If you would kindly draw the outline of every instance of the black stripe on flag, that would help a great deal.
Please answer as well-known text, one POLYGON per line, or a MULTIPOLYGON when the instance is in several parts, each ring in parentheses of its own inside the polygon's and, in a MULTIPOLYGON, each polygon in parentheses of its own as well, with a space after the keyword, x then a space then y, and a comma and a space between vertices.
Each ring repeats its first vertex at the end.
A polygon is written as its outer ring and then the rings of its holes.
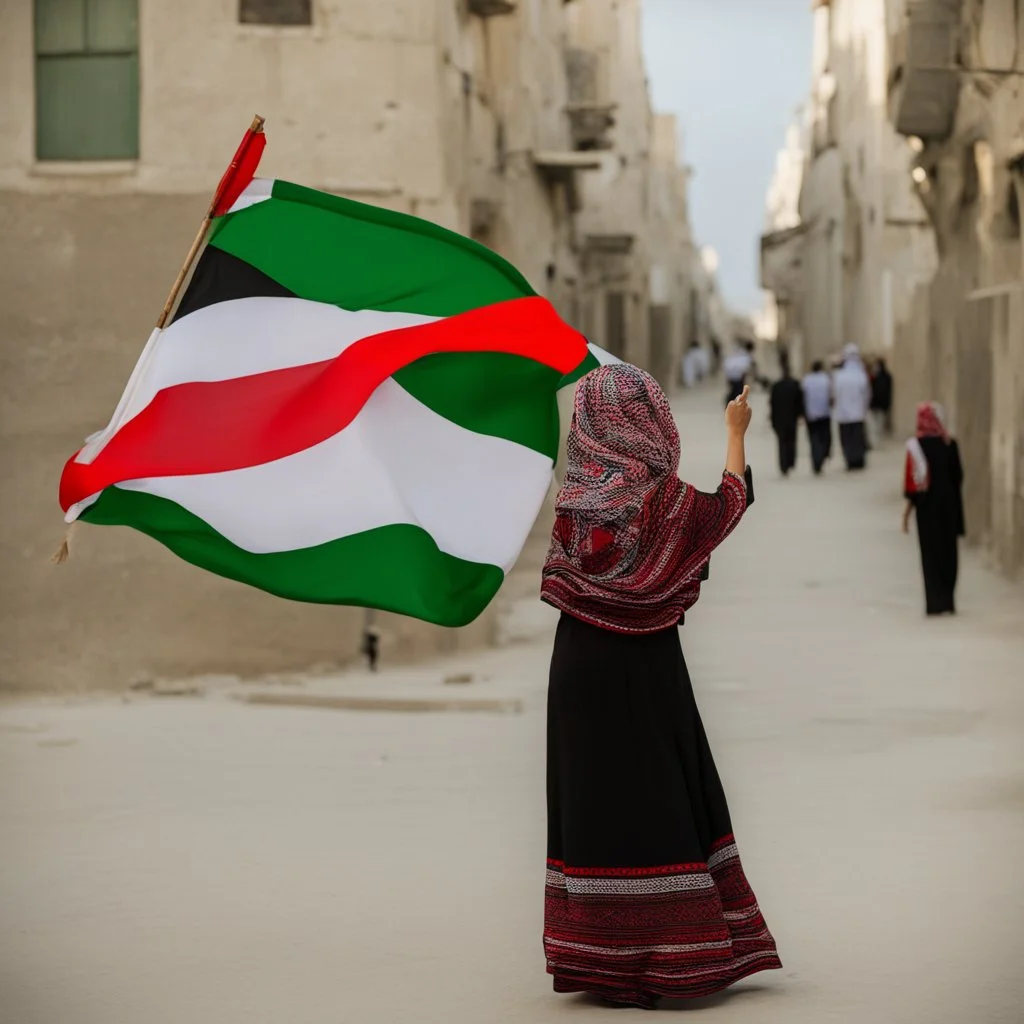
POLYGON ((294 293, 249 263, 212 245, 208 245, 196 265, 190 282, 176 310, 171 322, 175 322, 188 314, 216 303, 236 299, 256 297, 296 297, 294 293))

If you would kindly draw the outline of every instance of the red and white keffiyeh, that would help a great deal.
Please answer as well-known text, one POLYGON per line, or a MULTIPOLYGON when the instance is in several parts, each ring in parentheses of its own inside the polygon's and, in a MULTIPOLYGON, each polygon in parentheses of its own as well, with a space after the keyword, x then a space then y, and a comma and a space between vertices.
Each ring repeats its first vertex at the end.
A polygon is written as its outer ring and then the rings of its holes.
POLYGON ((926 493, 930 484, 930 473, 927 459, 920 440, 924 438, 936 437, 948 442, 949 438, 941 406, 934 402, 920 403, 917 409, 916 435, 908 440, 905 470, 905 492, 909 495, 926 493))

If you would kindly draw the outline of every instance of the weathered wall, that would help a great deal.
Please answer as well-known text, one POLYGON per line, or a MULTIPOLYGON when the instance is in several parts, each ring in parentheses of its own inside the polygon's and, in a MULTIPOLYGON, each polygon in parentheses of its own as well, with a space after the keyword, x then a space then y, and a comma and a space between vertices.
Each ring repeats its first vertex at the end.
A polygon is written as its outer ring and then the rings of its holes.
MULTIPOLYGON (((62 463, 110 415, 235 142, 255 110, 267 116, 270 145, 261 171, 429 217, 467 230, 469 197, 452 174, 451 68, 437 39, 446 30, 449 39, 473 24, 441 22, 435 4, 412 0, 389 3, 318 0, 314 27, 281 29, 239 25, 234 0, 190 0, 176 5, 140 0, 140 159, 132 164, 40 164, 35 163, 31 3, 0 4, 0 264, 6 269, 0 288, 0 424, 4 527, 0 544, 0 688, 116 687, 143 670, 167 676, 219 670, 251 674, 355 658, 363 620, 361 610, 291 604, 198 571, 132 531, 80 528, 72 562, 57 570, 47 563, 63 532, 55 491, 62 463)), ((489 640, 495 624, 491 610, 469 630, 451 632, 392 616, 378 616, 387 657, 405 657, 489 640)), ((529 241, 551 228, 550 203, 531 170, 522 176, 531 195, 517 197, 529 241)), ((542 285, 544 262, 523 267, 542 285)), ((546 247, 520 244, 520 254, 546 247)))
MULTIPOLYGON (((110 415, 205 205, 205 197, 118 196, 114 197, 36 196, 0 192, 0 262, 5 268, 0 306, 0 470, 3 530, 0 534, 0 689, 117 687, 141 671, 170 676, 212 671, 250 674, 347 660, 356 655, 363 614, 353 609, 317 607, 282 601, 202 572, 177 559, 150 540, 127 529, 79 528, 71 562, 56 568, 48 560, 64 532, 55 492, 63 461, 110 415)), ((487 640, 494 623, 488 619, 458 635, 396 617, 381 617, 390 657, 408 657, 456 643, 478 643, 487 640)))
MULTIPOLYGON (((669 299, 654 294, 648 251, 651 216, 651 116, 639 40, 640 0, 528 0, 512 14, 481 19, 455 0, 315 0, 312 27, 241 26, 236 0, 139 0, 140 154, 136 162, 39 164, 34 157, 34 81, 31 2, 0 4, 0 260, 0 426, 4 529, 0 539, 0 688, 117 686, 141 670, 172 675, 211 671, 258 673, 356 657, 363 612, 290 604, 202 573, 127 530, 81 529, 72 562, 58 571, 46 562, 63 531, 55 493, 62 462, 109 417, 227 159, 254 112, 266 116, 269 145, 260 172, 426 217, 476 237, 510 259, 575 324, 589 317, 602 341, 605 280, 598 275, 587 301, 581 239, 588 230, 634 230, 638 244, 620 268, 627 299, 627 356, 646 365, 651 358, 650 306, 672 307, 656 316, 660 372, 669 380, 688 277, 677 247, 662 245, 669 299), (604 85, 621 118, 606 177, 596 174, 581 189, 584 209, 570 210, 568 184, 546 180, 534 164, 536 152, 571 152, 564 49, 571 15, 595 26, 606 60, 604 85)), ((495 626, 493 609, 471 628, 454 633, 382 615, 385 654, 404 657, 488 640, 495 626)), ((657 209, 685 219, 685 182, 672 154, 658 170, 667 200, 657 209)))
POLYGON ((570 43, 596 54, 606 99, 615 100, 615 123, 609 134, 615 148, 602 155, 602 169, 581 174, 582 209, 578 218, 578 229, 583 247, 584 300, 589 310, 588 326, 593 340, 604 347, 614 349, 607 294, 622 293, 625 311, 625 346, 621 356, 643 367, 650 366, 649 286, 650 280, 650 156, 652 140, 652 115, 640 43, 640 0, 619 0, 611 5, 601 0, 578 0, 567 8, 570 43), (586 247, 594 236, 632 236, 631 249, 626 255, 586 247))
POLYGON ((968 539, 990 547, 1000 568, 1012 576, 1024 568, 1024 243, 1021 232, 1021 198, 1024 188, 1024 82, 1019 74, 999 74, 1024 70, 1024 3, 1007 0, 966 0, 962 5, 961 59, 967 68, 986 69, 984 74, 963 74, 950 137, 930 141, 918 156, 921 196, 938 249, 939 268, 932 282, 919 293, 917 317, 927 323, 927 330, 908 322, 898 343, 902 363, 918 375, 909 388, 897 386, 899 421, 904 430, 912 429, 913 399, 935 398, 946 404, 963 453, 968 539))
POLYGON ((887 115, 887 55, 889 42, 883 0, 835 0, 815 10, 814 80, 806 128, 808 163, 803 179, 799 213, 804 224, 806 281, 802 296, 790 315, 801 331, 806 359, 827 357, 849 342, 856 342, 867 353, 885 353, 893 346, 898 325, 909 312, 916 289, 934 274, 936 258, 926 217, 914 193, 911 176, 911 147, 892 128, 887 115))

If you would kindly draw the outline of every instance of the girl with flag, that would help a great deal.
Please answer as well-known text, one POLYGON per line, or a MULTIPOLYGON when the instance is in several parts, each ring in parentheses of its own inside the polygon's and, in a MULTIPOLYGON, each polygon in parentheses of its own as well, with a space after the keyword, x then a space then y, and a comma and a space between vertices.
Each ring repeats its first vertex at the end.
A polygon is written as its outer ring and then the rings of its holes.
POLYGON ((556 501, 557 520, 543 575, 542 597, 562 612, 551 664, 548 712, 548 848, 544 940, 548 969, 557 992, 590 992, 615 1005, 654 1006, 659 997, 705 996, 757 971, 781 967, 776 948, 740 864, 726 800, 701 721, 676 628, 698 598, 712 552, 736 526, 752 498, 743 440, 751 415, 747 387, 727 406, 728 451, 721 485, 713 495, 700 492, 677 477, 680 442, 666 396, 650 374, 627 364, 602 366, 580 380, 568 441, 566 475, 556 501))

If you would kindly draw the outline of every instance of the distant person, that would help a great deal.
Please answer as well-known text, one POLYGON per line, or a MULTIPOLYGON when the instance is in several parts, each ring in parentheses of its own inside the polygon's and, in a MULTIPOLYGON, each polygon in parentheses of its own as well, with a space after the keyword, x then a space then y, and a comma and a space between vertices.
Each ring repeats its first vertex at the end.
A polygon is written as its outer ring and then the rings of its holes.
POLYGON ((752 368, 752 360, 749 352, 742 344, 737 343, 732 353, 725 359, 723 368, 727 386, 725 404, 727 405, 740 396, 747 381, 747 377, 752 368))
POLYGON ((832 400, 832 380, 821 360, 816 360, 812 365, 810 372, 804 376, 802 383, 805 422, 807 426, 811 455, 812 468, 815 475, 820 474, 825 463, 831 455, 832 439, 831 414, 832 400))
POLYGON ((770 408, 771 424, 777 438, 780 471, 785 478, 795 466, 797 453, 797 432, 800 418, 804 415, 803 391, 800 384, 791 374, 788 359, 782 359, 782 377, 770 389, 770 408))
POLYGON ((842 367, 835 372, 833 379, 835 418, 839 428, 840 440, 845 462, 848 470, 863 470, 866 465, 867 445, 866 422, 871 395, 870 382, 856 345, 850 344, 844 350, 842 367))
POLYGON ((962 492, 963 473, 957 443, 949 435, 943 420, 941 407, 929 401, 918 406, 916 435, 907 442, 904 491, 907 502, 903 517, 903 532, 909 532, 910 513, 915 511, 925 589, 926 615, 956 614, 954 595, 958 572, 958 540, 965 532, 962 492))
POLYGON ((893 378, 883 358, 879 358, 875 361, 874 372, 871 381, 871 397, 870 406, 874 423, 876 437, 891 436, 892 430, 891 416, 893 399, 893 378))
POLYGON ((683 378, 685 387, 689 389, 696 387, 702 381, 704 374, 704 358, 699 342, 693 341, 690 345, 683 360, 683 378))

